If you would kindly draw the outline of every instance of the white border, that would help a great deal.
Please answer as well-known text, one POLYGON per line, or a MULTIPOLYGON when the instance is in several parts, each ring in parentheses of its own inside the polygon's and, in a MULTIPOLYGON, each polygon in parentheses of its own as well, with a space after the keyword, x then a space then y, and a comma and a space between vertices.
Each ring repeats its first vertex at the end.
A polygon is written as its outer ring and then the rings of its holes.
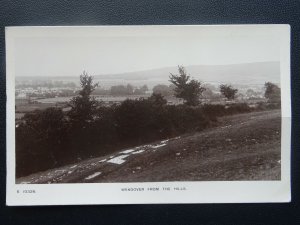
POLYGON ((163 203, 215 203, 268 202, 287 202, 291 201, 290 180, 291 110, 290 99, 290 25, 228 25, 200 26, 192 25, 190 26, 100 26, 78 27, 9 27, 5 28, 6 42, 6 69, 7 101, 7 121, 6 125, 7 139, 7 191, 6 204, 11 206, 20 205, 67 205, 90 204, 140 204, 163 203), (232 31, 245 35, 262 35, 268 33, 277 36, 280 40, 280 55, 282 114, 281 165, 281 181, 240 181, 172 182, 127 183, 73 184, 15 184, 15 95, 14 91, 15 85, 15 70, 14 39, 21 37, 49 37, 53 36, 68 37, 74 36, 79 37, 114 35, 130 36, 147 35, 150 31, 152 36, 177 35, 188 32, 191 34, 196 33, 199 28, 209 30, 208 35, 221 33, 231 35, 232 31), (147 187, 185 187, 187 191, 147 191, 147 187), (124 187, 133 187, 146 188, 144 192, 121 192, 124 187), (17 190, 21 191, 26 189, 35 190, 36 194, 17 194, 17 190))

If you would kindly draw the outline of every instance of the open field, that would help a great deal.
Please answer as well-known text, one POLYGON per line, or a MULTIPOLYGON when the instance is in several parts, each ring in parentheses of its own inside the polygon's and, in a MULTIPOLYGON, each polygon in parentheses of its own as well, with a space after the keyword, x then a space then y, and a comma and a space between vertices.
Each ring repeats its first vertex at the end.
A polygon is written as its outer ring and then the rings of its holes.
POLYGON ((255 112, 224 117, 220 119, 213 127, 201 132, 185 135, 171 139, 140 146, 130 149, 125 149, 116 153, 102 157, 87 160, 74 164, 38 173, 25 177, 17 179, 17 183, 73 183, 96 182, 143 182, 166 181, 208 181, 231 180, 280 180, 281 174, 280 142, 281 118, 280 110, 270 110, 272 111, 255 112))
POLYGON ((33 104, 29 104, 17 105, 16 108, 16 113, 24 113, 31 112, 35 110, 45 110, 47 108, 51 107, 55 107, 55 104, 51 103, 39 104, 41 103, 31 103, 33 104))
MULTIPOLYGON (((70 101, 74 96, 72 97, 65 97, 47 98, 33 99, 33 102, 29 103, 25 102, 27 103, 22 102, 21 104, 16 103, 16 117, 17 119, 21 119, 25 113, 34 111, 35 110, 45 110, 46 108, 53 107, 67 107, 67 106, 70 101)), ((137 99, 143 97, 143 98, 147 98, 150 96, 148 95, 139 95, 119 96, 104 96, 94 95, 95 99, 100 102, 101 101, 105 102, 106 103, 118 103, 126 100, 127 99, 137 99)))

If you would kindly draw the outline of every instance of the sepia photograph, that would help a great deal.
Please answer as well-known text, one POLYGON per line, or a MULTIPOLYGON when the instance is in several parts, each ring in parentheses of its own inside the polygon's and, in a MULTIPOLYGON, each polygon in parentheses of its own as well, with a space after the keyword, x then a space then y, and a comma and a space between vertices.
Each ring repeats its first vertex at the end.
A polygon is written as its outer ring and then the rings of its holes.
POLYGON ((283 139, 284 119, 289 112, 289 50, 282 47, 289 46, 289 33, 284 25, 247 26, 149 26, 65 27, 7 28, 6 35, 10 40, 7 54, 8 62, 10 92, 8 100, 14 111, 8 112, 10 120, 8 154, 9 178, 17 193, 21 192, 36 193, 35 185, 45 185, 49 188, 65 184, 120 185, 120 193, 168 191, 188 192, 195 189, 184 184, 190 182, 198 185, 228 182, 246 182, 251 189, 251 182, 283 182, 288 194, 289 187, 289 142, 283 139), (25 189, 19 190, 17 185, 26 185, 25 189), (172 185, 159 186, 161 182, 172 185), (135 184, 151 185, 144 187, 135 184))

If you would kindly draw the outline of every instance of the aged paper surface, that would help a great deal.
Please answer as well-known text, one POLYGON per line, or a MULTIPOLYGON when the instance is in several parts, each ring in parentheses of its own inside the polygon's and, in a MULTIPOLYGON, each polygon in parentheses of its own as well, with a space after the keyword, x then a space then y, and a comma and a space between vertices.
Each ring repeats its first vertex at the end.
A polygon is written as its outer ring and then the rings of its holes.
POLYGON ((290 186, 290 154, 291 122, 290 91, 290 25, 226 25, 200 26, 105 26, 83 27, 6 27, 7 109, 7 205, 47 205, 189 203, 289 202, 291 197, 290 186))

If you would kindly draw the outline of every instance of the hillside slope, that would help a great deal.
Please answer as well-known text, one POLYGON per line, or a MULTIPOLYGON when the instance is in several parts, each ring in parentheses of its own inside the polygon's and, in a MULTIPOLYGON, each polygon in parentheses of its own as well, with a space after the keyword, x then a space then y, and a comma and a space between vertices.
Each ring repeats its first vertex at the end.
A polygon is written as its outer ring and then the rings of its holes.
POLYGON ((281 163, 280 159, 280 136, 281 119, 280 110, 267 111, 243 114, 225 117, 221 118, 217 125, 202 132, 191 134, 187 134, 183 136, 146 145, 124 150, 114 154, 83 161, 79 163, 35 174, 18 179, 16 183, 74 183, 97 182, 134 182, 167 181, 206 181, 229 180, 279 180, 281 175, 280 172, 281 163))

